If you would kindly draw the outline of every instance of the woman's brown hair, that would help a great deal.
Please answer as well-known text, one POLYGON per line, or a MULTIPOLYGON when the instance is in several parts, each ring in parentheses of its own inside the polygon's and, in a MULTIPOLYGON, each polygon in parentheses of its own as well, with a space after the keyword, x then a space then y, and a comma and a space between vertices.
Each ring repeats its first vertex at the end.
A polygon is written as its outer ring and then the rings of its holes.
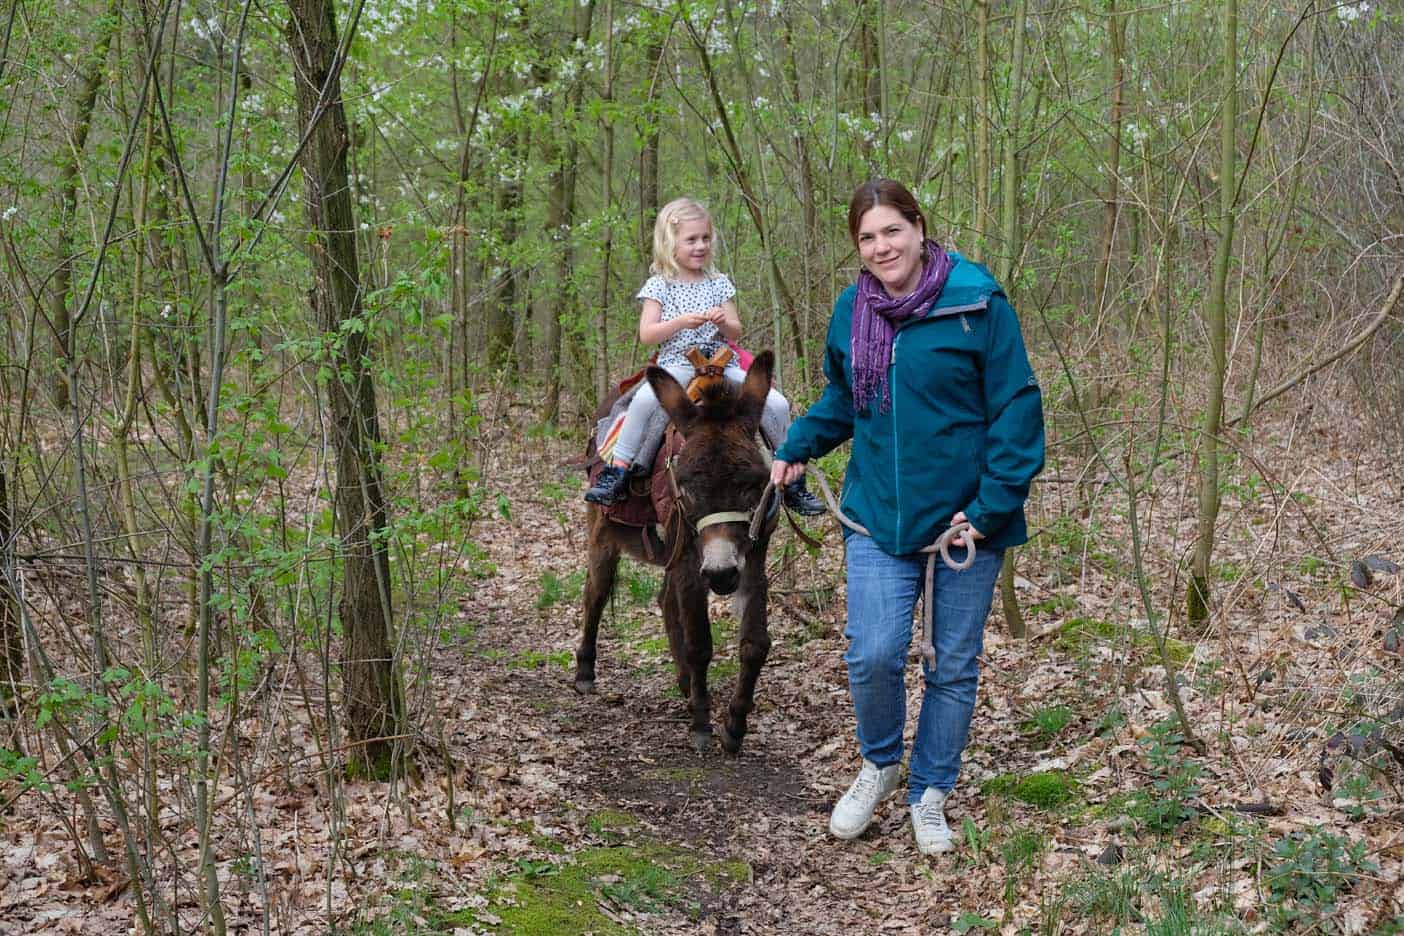
POLYGON ((910 223, 918 227, 925 237, 927 229, 924 216, 911 192, 900 183, 890 179, 879 179, 863 183, 856 188, 850 200, 848 216, 848 222, 851 238, 856 246, 862 217, 872 208, 885 205, 894 209, 910 223))

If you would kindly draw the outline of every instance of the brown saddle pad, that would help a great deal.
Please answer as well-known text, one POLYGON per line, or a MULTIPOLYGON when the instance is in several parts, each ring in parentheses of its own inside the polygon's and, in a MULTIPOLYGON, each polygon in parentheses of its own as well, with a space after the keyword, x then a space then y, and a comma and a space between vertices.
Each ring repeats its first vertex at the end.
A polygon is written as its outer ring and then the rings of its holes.
MULTIPOLYGON (((657 524, 666 525, 671 516, 675 500, 667 469, 667 463, 683 446, 682 436, 669 425, 655 458, 651 473, 645 477, 634 476, 629 479, 629 498, 603 508, 606 518, 614 522, 635 527, 645 527, 657 524)), ((597 457, 592 457, 587 466, 588 480, 593 486, 605 464, 597 457)), ((589 446, 593 455, 593 440, 589 446)))

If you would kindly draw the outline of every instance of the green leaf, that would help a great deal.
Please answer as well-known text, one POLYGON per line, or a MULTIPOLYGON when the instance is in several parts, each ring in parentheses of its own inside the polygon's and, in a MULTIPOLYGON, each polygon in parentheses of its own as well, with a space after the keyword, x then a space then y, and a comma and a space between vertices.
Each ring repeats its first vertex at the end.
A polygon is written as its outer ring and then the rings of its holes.
POLYGON ((995 930, 999 927, 997 921, 966 910, 951 925, 952 930, 959 934, 964 934, 976 929, 987 930, 995 930))

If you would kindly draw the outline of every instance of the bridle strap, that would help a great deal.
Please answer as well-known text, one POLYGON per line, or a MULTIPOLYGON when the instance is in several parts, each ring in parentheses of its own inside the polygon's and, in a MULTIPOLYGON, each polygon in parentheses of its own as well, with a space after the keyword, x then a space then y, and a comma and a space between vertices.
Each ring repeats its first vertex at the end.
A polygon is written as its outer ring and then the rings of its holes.
POLYGON ((773 481, 768 481, 759 501, 749 518, 750 522, 748 530, 749 537, 753 542, 758 539, 765 525, 775 514, 778 509, 780 501, 780 494, 773 481))
POLYGON ((724 511, 706 515, 695 522, 694 529, 699 533, 707 527, 723 523, 736 522, 750 523, 752 519, 752 514, 740 511, 724 511))

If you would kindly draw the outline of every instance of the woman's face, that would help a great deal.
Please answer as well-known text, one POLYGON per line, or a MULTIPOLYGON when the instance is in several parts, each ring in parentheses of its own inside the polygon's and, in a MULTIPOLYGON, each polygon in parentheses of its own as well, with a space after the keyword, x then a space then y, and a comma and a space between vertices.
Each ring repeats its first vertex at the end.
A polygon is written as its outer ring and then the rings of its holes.
POLYGON ((886 205, 877 205, 861 216, 857 236, 857 244, 863 264, 883 285, 893 298, 910 294, 919 282, 924 260, 924 230, 908 220, 894 208, 886 205))
POLYGON ((694 219, 681 222, 678 227, 675 251, 675 260, 682 270, 697 276, 704 275, 709 266, 712 246, 712 231, 710 222, 704 219, 694 219))

